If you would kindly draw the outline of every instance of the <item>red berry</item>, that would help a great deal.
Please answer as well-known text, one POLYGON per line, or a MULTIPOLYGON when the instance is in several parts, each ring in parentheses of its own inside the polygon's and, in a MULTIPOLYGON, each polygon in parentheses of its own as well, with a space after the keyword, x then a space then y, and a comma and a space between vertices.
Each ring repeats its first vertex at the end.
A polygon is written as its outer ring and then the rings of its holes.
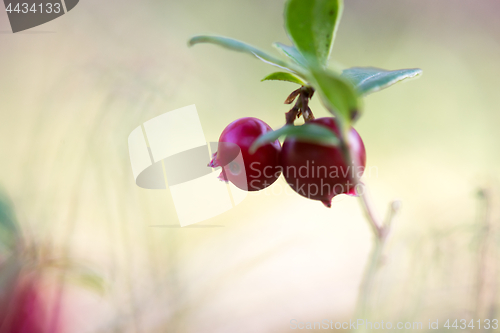
MULTIPOLYGON (((40 294, 39 287, 33 277, 16 281, 12 289, 8 291, 9 297, 1 298, 0 305, 0 324, 2 331, 16 333, 49 333, 48 322, 51 318, 46 310, 46 305, 40 294)), ((59 325, 51 328, 57 330, 50 333, 57 333, 59 330, 59 325)))
MULTIPOLYGON (((352 157, 356 163, 356 168, 348 167, 344 160, 340 147, 325 146, 301 141, 291 137, 284 141, 280 157, 280 161, 285 179, 292 189, 301 195, 310 199, 322 201, 327 207, 331 207, 331 201, 334 196, 340 194, 355 194, 355 175, 361 176, 366 165, 366 154, 363 141, 355 129, 351 128, 348 134, 348 138, 352 157)), ((337 135, 341 134, 333 118, 319 118, 309 122, 331 129, 337 135)))
POLYGON ((228 125, 223 131, 219 139, 218 149, 208 166, 215 167, 221 166, 223 170, 219 178, 226 181, 230 181, 236 186, 241 189, 249 191, 255 191, 263 189, 274 183, 279 176, 281 171, 279 164, 279 154, 281 147, 278 140, 260 147, 253 154, 249 154, 249 150, 254 141, 260 136, 272 130, 271 127, 261 120, 253 117, 247 117, 236 120, 228 125), (240 158, 237 157, 241 151, 240 158))

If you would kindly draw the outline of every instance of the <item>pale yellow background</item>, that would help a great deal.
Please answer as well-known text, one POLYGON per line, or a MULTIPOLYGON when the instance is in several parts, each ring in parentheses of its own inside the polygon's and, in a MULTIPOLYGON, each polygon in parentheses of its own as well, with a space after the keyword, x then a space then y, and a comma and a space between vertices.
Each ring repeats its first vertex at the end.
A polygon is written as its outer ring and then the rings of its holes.
MULTIPOLYGON (((91 263, 107 280, 107 291, 102 297, 70 283, 64 293, 64 316, 69 332, 288 332, 290 318, 302 321, 351 319, 358 288, 372 239, 355 198, 338 198, 330 210, 288 191, 282 178, 266 192, 250 196, 233 210, 205 222, 214 228, 184 228, 164 227, 178 224, 170 192, 140 189, 135 185, 128 154, 127 137, 133 129, 151 118, 183 106, 196 104, 207 141, 216 141, 226 124, 242 116, 260 117, 275 129, 284 123, 284 99, 296 87, 291 83, 259 81, 275 69, 249 56, 206 45, 187 48, 187 38, 197 33, 215 33, 240 39, 272 52, 272 41, 288 42, 282 26, 282 1, 103 1, 83 0, 68 15, 24 33, 10 34, 5 12, 0 13, 0 161, 0 183, 12 198, 26 233, 46 252, 55 257, 65 254, 91 263)), ((499 2, 495 0, 434 0, 378 1, 346 0, 345 12, 332 55, 341 66, 375 66, 390 69, 421 67, 425 75, 366 98, 364 114, 356 126, 366 145, 369 164, 379 171, 366 178, 379 215, 386 212, 388 202, 397 197, 404 203, 400 217, 396 222, 388 248, 390 254, 378 280, 376 306, 380 320, 418 320, 472 315, 477 266, 476 247, 466 226, 476 223, 477 187, 497 183, 500 170, 500 112, 499 108, 500 44, 499 2)), ((316 116, 328 116, 315 97, 311 106, 316 116)))

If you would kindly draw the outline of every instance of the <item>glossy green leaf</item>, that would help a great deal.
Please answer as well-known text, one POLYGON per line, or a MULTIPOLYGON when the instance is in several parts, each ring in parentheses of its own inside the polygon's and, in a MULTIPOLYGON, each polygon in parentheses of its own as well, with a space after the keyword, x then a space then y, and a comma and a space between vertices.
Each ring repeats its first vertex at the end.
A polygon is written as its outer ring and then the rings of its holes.
POLYGON ((300 126, 286 125, 280 129, 263 134, 254 142, 250 148, 250 153, 254 153, 258 148, 264 145, 275 141, 281 137, 286 136, 290 136, 298 138, 304 141, 324 145, 332 145, 334 146, 339 144, 339 140, 334 133, 326 127, 314 124, 307 123, 300 126))
POLYGON ((292 71, 300 74, 303 71, 297 66, 274 57, 250 45, 240 41, 226 37, 216 36, 201 35, 192 37, 189 41, 187 45, 191 46, 202 43, 208 43, 213 44, 235 51, 250 54, 256 57, 264 62, 280 68, 284 69, 288 71, 292 71))
POLYGON ((303 86, 308 85, 298 77, 292 74, 293 73, 283 72, 276 72, 267 76, 263 79, 260 81, 276 80, 281 81, 285 81, 299 84, 299 85, 303 86))
POLYGON ((412 69, 388 70, 372 67, 354 67, 343 71, 342 76, 354 84, 359 94, 364 95, 379 91, 405 79, 417 77, 422 74, 422 70, 417 68, 412 69))
POLYGON ((330 55, 332 46, 343 9, 343 0, 288 0, 285 6, 285 27, 290 38, 296 47, 308 60, 312 61, 321 66, 325 65, 330 55))
POLYGON ((320 69, 312 69, 311 73, 314 80, 313 86, 319 94, 324 105, 332 114, 341 119, 340 126, 344 129, 348 128, 353 118, 356 118, 360 111, 361 107, 361 101, 353 85, 340 76, 333 72, 320 69))
POLYGON ((299 52, 295 46, 290 46, 282 44, 282 43, 277 42, 273 44, 273 45, 285 55, 296 63, 304 67, 307 67, 307 62, 303 55, 299 52))

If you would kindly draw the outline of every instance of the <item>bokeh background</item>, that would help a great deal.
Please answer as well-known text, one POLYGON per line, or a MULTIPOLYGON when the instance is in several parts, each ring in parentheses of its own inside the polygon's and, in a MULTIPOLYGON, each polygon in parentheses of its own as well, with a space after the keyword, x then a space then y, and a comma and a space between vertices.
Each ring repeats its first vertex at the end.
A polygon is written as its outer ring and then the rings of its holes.
MULTIPOLYGON (((215 141, 227 123, 244 116, 259 117, 276 129, 284 123, 284 99, 295 87, 292 83, 259 81, 275 69, 249 56, 206 45, 188 48, 186 42, 193 34, 210 33, 237 38, 274 53, 272 41, 289 42, 283 28, 283 0, 158 1, 153 0, 110 2, 82 0, 73 11, 54 21, 25 32, 12 34, 3 8, 0 12, 0 185, 12 203, 23 234, 39 262, 71 260, 92 269, 92 275, 72 280, 70 269, 43 269, 41 293, 50 318, 57 312, 62 332, 290 332, 290 321, 355 320, 359 286, 374 242, 356 198, 337 197, 331 210, 288 191, 282 178, 267 191, 252 195, 234 209, 192 228, 176 228, 177 218, 169 191, 147 190, 135 186, 128 154, 127 137, 134 128, 159 114, 195 103, 208 141, 215 141)), ((373 66, 389 69, 420 67, 425 75, 366 97, 364 114, 355 126, 366 144, 369 165, 379 170, 365 179, 377 212, 382 217, 392 199, 401 199, 402 207, 385 250, 384 262, 377 272, 366 318, 388 321, 422 321, 425 329, 429 320, 498 318, 499 296, 497 262, 499 209, 500 75, 500 2, 493 0, 347 0, 332 57, 340 67, 373 66)), ((316 98, 311 106, 316 116, 328 116, 316 98)))

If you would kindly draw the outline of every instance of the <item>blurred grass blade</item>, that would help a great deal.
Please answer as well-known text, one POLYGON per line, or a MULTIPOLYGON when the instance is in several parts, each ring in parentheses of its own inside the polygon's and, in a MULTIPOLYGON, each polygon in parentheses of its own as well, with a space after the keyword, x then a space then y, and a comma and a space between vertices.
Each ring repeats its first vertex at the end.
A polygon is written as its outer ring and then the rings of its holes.
POLYGON ((18 254, 15 250, 21 240, 21 234, 14 210, 11 202, 5 193, 0 192, 0 303, 5 304, 6 299, 8 299, 10 294, 14 287, 22 268, 22 263, 18 254))
POLYGON ((365 95, 382 90, 396 83, 406 79, 416 77, 422 74, 422 70, 417 68, 409 69, 392 70, 387 70, 371 67, 355 67, 353 68, 347 69, 342 72, 342 76, 354 84, 357 90, 360 95, 365 95))
POLYGON ((225 37, 217 36, 199 35, 193 37, 189 40, 188 45, 191 46, 202 43, 208 43, 218 45, 223 47, 234 51, 241 52, 253 55, 259 59, 265 62, 280 68, 290 71, 296 72, 300 72, 300 69, 296 66, 276 58, 252 46, 243 42, 233 39, 225 37))
POLYGON ((19 239, 20 235, 18 226, 15 214, 10 201, 6 195, 0 192, 0 252, 9 252, 13 250, 15 246, 19 239))
POLYGON ((325 66, 330 55, 332 46, 343 9, 343 0, 288 0, 285 6, 285 27, 290 38, 296 47, 308 60, 313 61, 321 66, 325 66))
POLYGON ((307 62, 303 55, 299 52, 295 46, 288 46, 278 42, 277 42, 272 45, 274 46, 278 49, 285 55, 291 59, 296 63, 304 67, 307 67, 307 62))
POLYGON ((361 99, 359 98, 353 85, 340 76, 333 72, 320 69, 312 69, 311 71, 314 81, 313 86, 320 95, 322 101, 325 106, 332 114, 341 119, 341 123, 340 126, 345 130, 349 128, 352 120, 358 116, 361 108, 361 99))
POLYGON ((106 288, 104 280, 101 276, 93 272, 88 271, 86 272, 75 272, 71 273, 66 276, 69 280, 69 281, 86 289, 102 296, 106 293, 106 288))
POLYGON ((276 80, 281 81, 285 81, 299 84, 299 85, 303 86, 308 85, 298 77, 290 73, 284 72, 274 72, 263 79, 260 81, 276 80))
POLYGON ((65 272, 65 278, 70 282, 102 295, 105 293, 106 287, 105 279, 95 270, 89 266, 80 262, 78 262, 72 259, 58 259, 44 262, 42 268, 47 268, 56 269, 65 272))
POLYGON ((254 153, 258 148, 268 143, 273 142, 283 136, 289 136, 298 138, 302 141, 324 145, 332 145, 334 146, 339 144, 339 140, 333 132, 327 128, 316 124, 305 124, 300 126, 286 125, 278 130, 269 132, 262 135, 254 142, 250 148, 250 153, 254 153))
POLYGON ((0 304, 5 302, 9 297, 9 292, 12 291, 18 278, 22 268, 22 264, 20 260, 19 261, 19 256, 12 255, 7 257, 0 265, 0 304))

